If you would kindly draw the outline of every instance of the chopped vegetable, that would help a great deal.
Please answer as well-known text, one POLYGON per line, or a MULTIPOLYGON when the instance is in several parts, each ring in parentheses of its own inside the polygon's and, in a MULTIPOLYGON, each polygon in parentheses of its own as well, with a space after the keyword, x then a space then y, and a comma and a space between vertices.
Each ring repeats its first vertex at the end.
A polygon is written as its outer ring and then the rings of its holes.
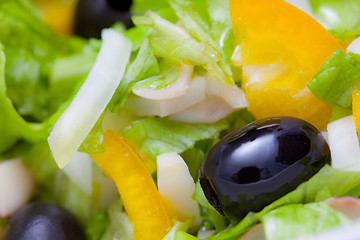
POLYGON ((360 155, 359 140, 357 134, 353 116, 348 116, 330 123, 327 128, 328 130, 329 145, 331 152, 332 162, 332 166, 337 169, 343 169, 351 171, 360 171, 360 155))
POLYGON ((359 137, 360 133, 360 91, 358 90, 354 90, 352 94, 352 113, 354 120, 356 128, 359 137))
POLYGON ((121 80, 130 56, 131 50, 131 43, 124 37, 115 31, 110 29, 103 31, 103 43, 96 61, 86 80, 79 91, 76 95, 71 103, 55 124, 53 129, 48 139, 50 147, 57 163, 62 168, 70 161, 79 147, 91 130, 102 113, 105 109, 121 80))
POLYGON ((90 155, 103 170, 109 176, 114 180, 117 186, 126 211, 134 228, 134 240, 158 240, 165 236, 170 229, 171 225, 170 221, 160 195, 150 174, 139 157, 123 138, 120 137, 113 132, 109 130, 104 133, 104 144, 105 152, 97 154, 90 155))
POLYGON ((0 162, 0 196, 1 194, 0 203, 0 218, 8 217, 28 202, 31 198, 34 192, 35 188, 35 182, 33 177, 30 171, 25 168, 23 164, 21 159, 13 159, 9 160, 0 162))
POLYGON ((197 201, 191 198, 195 191, 195 184, 190 174, 187 166, 181 156, 174 152, 170 152, 168 153, 164 153, 158 156, 157 157, 157 178, 159 191, 162 196, 170 203, 176 213, 174 214, 180 219, 178 220, 184 221, 190 218, 193 220, 193 225, 195 226, 201 223, 200 213, 197 201))
POLYGON ((316 74, 308 84, 309 89, 319 98, 328 104, 337 104, 343 107, 347 107, 351 106, 351 100, 353 89, 357 87, 360 83, 360 61, 358 61, 356 55, 352 54, 347 54, 339 49, 333 53, 316 74))
POLYGON ((306 86, 313 76, 334 51, 341 47, 334 37, 315 20, 302 11, 282 0, 269 1, 265 0, 255 2, 250 0, 230 0, 230 10, 236 43, 241 47, 240 53, 243 67, 243 84, 249 105, 249 111, 259 118, 278 116, 293 116, 306 120, 321 130, 325 128, 327 122, 330 117, 331 108, 315 97, 306 86), (265 17, 266 21, 259 21, 265 17))
POLYGON ((310 203, 312 204, 298 205, 289 205, 281 207, 263 216, 263 222, 267 240, 285 240, 320 232, 338 226, 343 226, 348 224, 351 222, 349 218, 340 212, 333 209, 326 203, 310 203))

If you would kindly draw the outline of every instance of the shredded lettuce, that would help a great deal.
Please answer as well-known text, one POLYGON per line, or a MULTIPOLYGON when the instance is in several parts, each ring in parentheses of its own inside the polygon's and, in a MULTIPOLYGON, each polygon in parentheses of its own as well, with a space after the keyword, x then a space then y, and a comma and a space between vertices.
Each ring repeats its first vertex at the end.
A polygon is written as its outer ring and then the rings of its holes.
POLYGON ((204 66, 214 78, 228 84, 233 84, 233 77, 229 65, 225 63, 226 58, 229 58, 229 50, 233 52, 232 43, 227 46, 225 39, 231 37, 230 33, 232 28, 230 17, 228 1, 210 0, 169 0, 169 2, 187 31, 197 40, 211 46, 207 49, 209 51, 215 48, 217 53, 224 55, 217 64, 212 64, 204 66))
POLYGON ((2 117, 0 121, 0 130, 1 134, 0 141, 0 154, 11 146, 20 138, 26 139, 27 141, 34 142, 38 141, 46 138, 46 132, 41 124, 31 123, 26 122, 20 115, 13 106, 11 101, 7 95, 7 89, 5 83, 5 57, 2 45, 0 45, 0 110, 2 117))
MULTIPOLYGON (((191 220, 190 220, 183 222, 179 222, 179 221, 174 224, 174 225, 167 234, 162 240, 175 240, 179 239, 179 236, 177 235, 182 234, 178 232, 186 232, 189 228, 191 224, 191 220)), ((193 238, 189 238, 189 239, 193 239, 194 237, 193 238)), ((196 237, 195 239, 197 239, 196 237)))
MULTIPOLYGON (((85 41, 75 38, 65 38, 54 33, 42 20, 38 11, 29 0, 16 0, 12 1, 0 1, 0 40, 1 46, 0 87, 0 108, 3 116, 0 121, 0 130, 2 134, 0 138, 0 154, 19 141, 24 141, 32 143, 45 139, 48 133, 49 126, 47 122, 49 117, 55 112, 62 103, 50 94, 50 73, 55 59, 82 51, 85 41)), ((72 85, 62 87, 61 92, 65 95, 73 90, 72 85)))
POLYGON ((205 229, 208 230, 214 229, 219 232, 227 228, 229 221, 226 217, 222 216, 208 201, 205 196, 199 181, 196 183, 195 192, 195 198, 199 203, 202 207, 202 210, 201 215, 203 219, 203 220, 202 224, 205 229))
POLYGON ((76 89, 77 84, 82 83, 85 79, 87 75, 92 67, 96 59, 98 53, 97 49, 94 49, 89 43, 82 52, 68 56, 56 58, 50 72, 49 81, 50 87, 49 91, 52 98, 51 107, 55 110, 63 103, 68 100, 73 98, 72 97, 73 92, 72 89, 76 89))
POLYGON ((262 220, 267 240, 281 240, 294 239, 297 237, 310 235, 316 233, 322 232, 325 230, 335 227, 349 224, 352 221, 342 213, 331 208, 328 204, 323 202, 319 203, 312 203, 303 205, 301 204, 294 204, 281 207, 266 214, 262 220))
POLYGON ((312 92, 318 97, 323 100, 328 104, 337 104, 343 107, 350 107, 352 99, 351 100, 352 89, 360 87, 360 61, 357 60, 357 55, 352 53, 347 54, 339 49, 334 52, 313 78, 307 85, 312 92))
MULTIPOLYGON (((206 39, 210 39, 210 34, 205 39, 197 40, 197 36, 193 36, 184 29, 170 22, 153 12, 149 11, 144 17, 134 17, 133 20, 136 26, 148 26, 152 27, 153 31, 149 38, 150 44, 155 54, 155 55, 179 61, 186 64, 201 65, 216 79, 222 82, 233 85, 234 83, 231 74, 225 66, 222 62, 222 53, 208 41, 206 39)), ((189 24, 192 29, 197 27, 192 25, 193 21, 190 17, 186 17, 190 22, 189 24)), ((174 5, 180 8, 185 8, 185 6, 174 5)))
POLYGON ((7 93, 19 113, 28 120, 34 122, 40 122, 46 119, 49 114, 48 104, 52 99, 48 92, 48 76, 53 61, 56 57, 75 52, 82 48, 84 40, 67 39, 56 34, 43 22, 37 9, 27 0, 15 0, 13 1, 1 1, 0 6, 0 33, 1 31, 0 40, 4 46, 4 51, 7 59, 6 70, 6 76, 7 93))
POLYGON ((134 0, 132 6, 131 5, 131 10, 134 15, 143 15, 149 10, 155 11, 160 11, 164 9, 169 8, 170 6, 167 0, 148 1, 146 0, 134 0))
POLYGON ((360 13, 360 6, 358 0, 347 0, 345 1, 341 0, 310 0, 312 7, 313 11, 326 25, 330 27, 330 29, 337 33, 352 32, 360 30, 360 20, 358 17, 360 13))
POLYGON ((177 80, 180 74, 180 63, 172 60, 166 59, 161 59, 159 62, 159 73, 154 76, 139 82, 134 85, 134 88, 149 89, 159 89, 163 88, 177 80))
POLYGON ((174 122, 165 118, 158 118, 155 117, 151 118, 147 118, 135 121, 124 130, 122 135, 139 146, 140 150, 153 160, 155 160, 157 155, 167 152, 176 152, 180 154, 193 147, 196 142, 201 140, 208 139, 217 138, 220 131, 226 129, 227 125, 227 121, 221 121, 215 124, 189 124, 174 122))
POLYGON ((115 199, 111 204, 108 209, 108 212, 110 223, 102 237, 101 236, 100 240, 116 240, 114 239, 121 240, 132 240, 133 238, 133 229, 132 224, 129 220, 124 210, 123 205, 120 199, 115 199))
POLYGON ((120 84, 115 93, 109 105, 110 110, 114 112, 120 112, 121 109, 127 98, 131 92, 133 85, 137 82, 155 74, 158 73, 159 69, 158 63, 156 58, 152 50, 149 45, 147 38, 145 38, 137 54, 135 59, 128 65, 124 76, 120 83, 120 84))
POLYGON ((110 224, 110 220, 108 214, 104 211, 99 211, 99 212, 89 219, 86 229, 85 228, 86 234, 89 240, 100 240, 104 234, 105 234, 106 230, 110 224))

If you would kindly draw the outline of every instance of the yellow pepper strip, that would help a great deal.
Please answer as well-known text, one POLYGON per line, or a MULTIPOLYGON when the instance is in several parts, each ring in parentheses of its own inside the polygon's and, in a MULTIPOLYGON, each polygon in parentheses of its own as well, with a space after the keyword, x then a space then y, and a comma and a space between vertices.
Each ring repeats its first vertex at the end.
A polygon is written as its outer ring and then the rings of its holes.
POLYGON ((306 85, 336 49, 343 48, 332 35, 315 20, 304 12, 282 0, 230 0, 229 2, 235 40, 240 49, 237 53, 237 59, 241 59, 243 70, 242 86, 244 87, 249 106, 249 111, 257 118, 262 118, 278 116, 292 116, 301 118, 311 123, 321 130, 325 128, 331 114, 331 108, 312 94, 306 85))
POLYGON ((171 223, 166 211, 164 204, 153 180, 149 172, 139 157, 131 147, 126 142, 123 138, 109 130, 104 133, 104 141, 103 145, 105 149, 105 153, 93 154, 90 155, 109 177, 113 179, 116 184, 126 211, 130 220, 133 224, 134 240, 159 240, 163 238, 171 228, 171 223))
POLYGON ((352 107, 353 115, 357 132, 360 137, 360 91, 358 90, 354 90, 352 94, 352 107))
POLYGON ((73 0, 74 1, 65 1, 43 0, 35 0, 36 4, 40 9, 45 21, 57 32, 66 35, 71 35, 73 32, 73 21, 75 10, 75 5, 77 1, 73 0))

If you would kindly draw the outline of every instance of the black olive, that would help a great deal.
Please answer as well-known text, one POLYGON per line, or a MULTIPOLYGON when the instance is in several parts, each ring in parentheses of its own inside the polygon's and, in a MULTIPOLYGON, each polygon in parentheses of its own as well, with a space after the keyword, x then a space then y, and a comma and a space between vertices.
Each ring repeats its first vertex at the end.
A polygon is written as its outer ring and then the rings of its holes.
POLYGON ((70 212, 63 208, 52 204, 42 203, 31 203, 15 212, 11 217, 9 222, 10 226, 5 240, 85 240, 86 238, 81 226, 79 223, 70 212))
POLYGON ((79 0, 75 11, 74 22, 74 30, 75 34, 87 38, 100 38, 101 33, 101 29, 109 27, 116 22, 123 22, 128 29, 133 26, 131 18, 130 7, 133 1, 129 0, 79 0))
POLYGON ((227 135, 214 145, 205 157, 199 171, 200 183, 209 202, 222 214, 236 220, 240 220, 249 212, 258 212, 268 205, 291 191, 318 172, 326 164, 330 164, 331 160, 329 147, 320 132, 312 125, 300 119, 291 117, 280 117, 255 121, 227 135))

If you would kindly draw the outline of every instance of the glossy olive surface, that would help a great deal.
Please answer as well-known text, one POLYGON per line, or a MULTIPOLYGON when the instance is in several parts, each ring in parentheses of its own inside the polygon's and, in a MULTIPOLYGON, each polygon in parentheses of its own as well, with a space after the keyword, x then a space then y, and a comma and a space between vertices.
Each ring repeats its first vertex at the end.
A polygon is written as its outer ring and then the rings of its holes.
POLYGON ((10 226, 5 240, 85 240, 86 238, 81 226, 77 220, 72 215, 69 211, 56 205, 43 203, 31 203, 20 209, 16 213, 12 215, 9 222, 10 226))
POLYGON ((74 22, 74 32, 78 35, 87 38, 100 38, 102 28, 107 28, 111 26, 116 22, 120 22, 124 23, 127 28, 133 26, 131 18, 130 7, 133 1, 129 0, 79 0, 75 11, 74 22))
POLYGON ((233 219, 240 220, 249 212, 258 212, 268 205, 291 191, 318 172, 326 164, 330 164, 331 160, 329 148, 324 138, 317 129, 305 121, 291 117, 280 117, 255 121, 230 133, 215 144, 205 157, 199 171, 200 183, 208 200, 220 213, 233 219))

